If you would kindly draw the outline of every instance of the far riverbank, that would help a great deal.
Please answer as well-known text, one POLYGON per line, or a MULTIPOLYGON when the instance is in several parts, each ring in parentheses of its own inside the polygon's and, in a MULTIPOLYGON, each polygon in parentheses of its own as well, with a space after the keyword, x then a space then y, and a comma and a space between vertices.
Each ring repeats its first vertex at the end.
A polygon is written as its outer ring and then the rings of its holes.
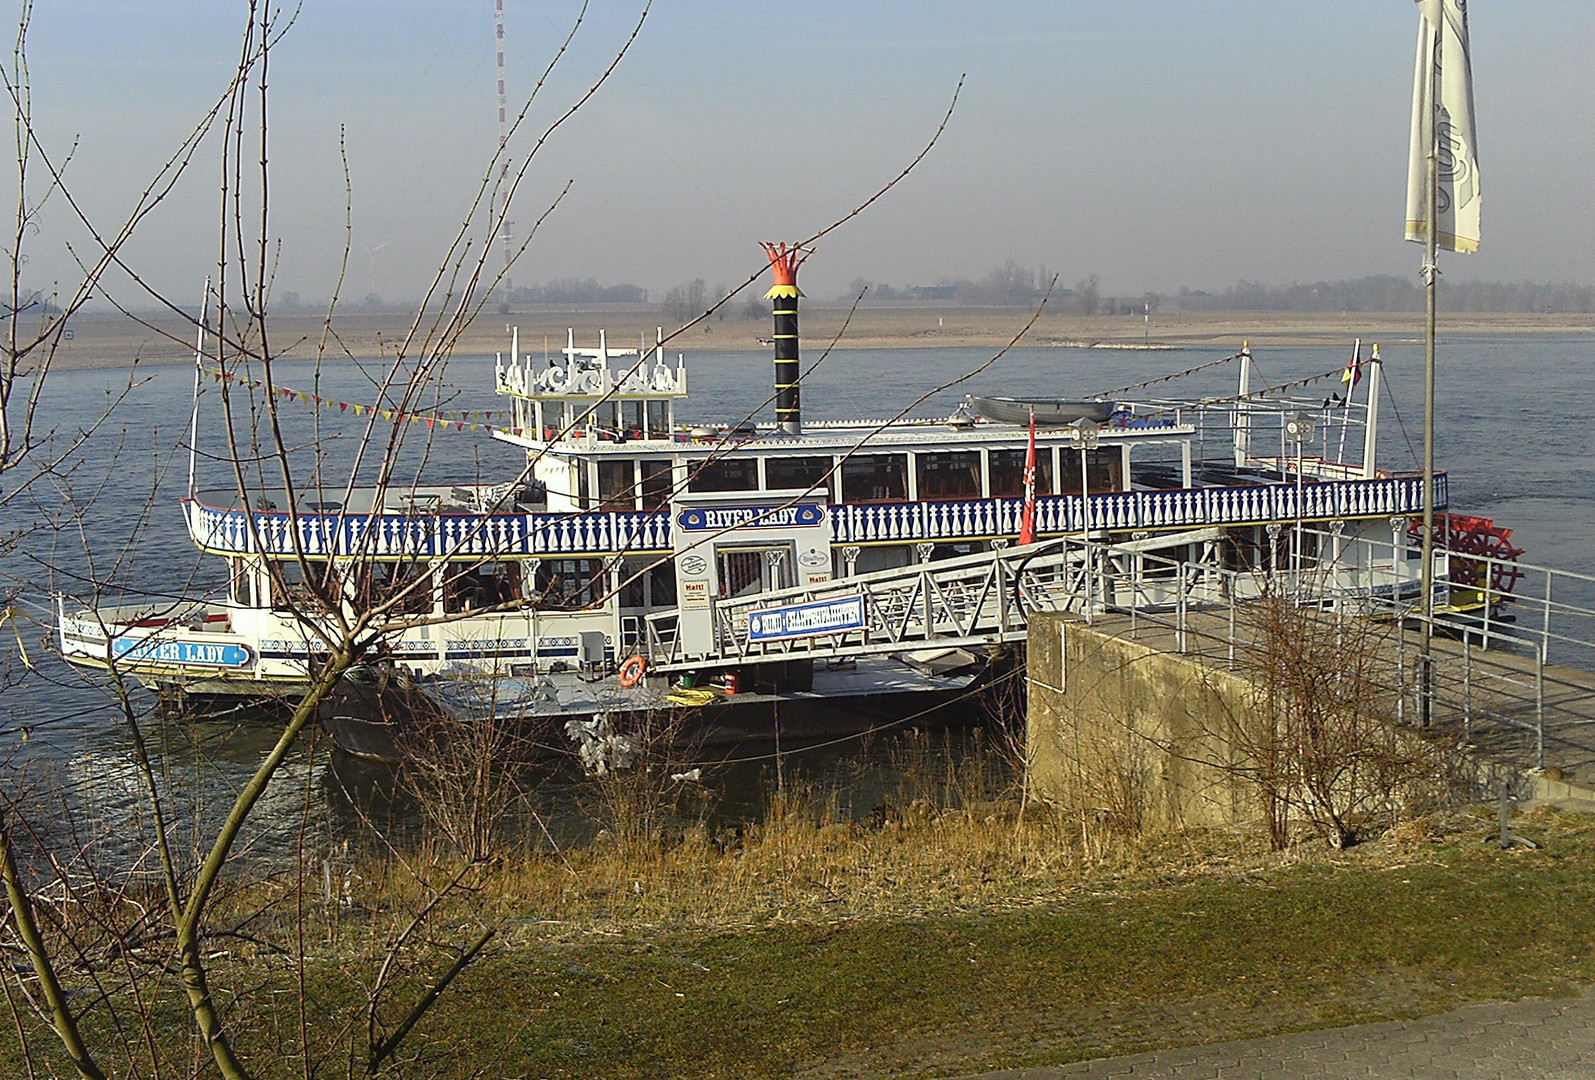
MULTIPOLYGON (((1341 314, 1246 312, 1220 313, 1154 312, 1149 324, 1140 316, 1087 316, 1044 312, 1022 337, 1026 345, 1195 348, 1239 348, 1246 340, 1257 346, 1349 345, 1356 338, 1389 346, 1423 340, 1422 312, 1345 313, 1341 314)), ((830 346, 849 349, 960 347, 1001 349, 1023 332, 1032 312, 1018 308, 976 308, 927 305, 863 308, 849 316, 847 308, 807 302, 801 312, 805 353, 830 346)), ((579 343, 593 345, 601 329, 615 348, 653 342, 662 314, 651 305, 597 305, 581 307, 532 307, 506 316, 487 309, 456 341, 456 355, 481 356, 508 350, 507 325, 519 326, 523 350, 534 354, 563 347, 567 328, 575 328, 579 343)), ((323 314, 299 307, 271 316, 271 351, 288 359, 369 360, 395 354, 403 345, 405 356, 417 356, 426 337, 423 328, 407 346, 413 311, 352 309, 338 311, 329 328, 323 314)), ((167 312, 149 316, 144 324, 118 313, 85 313, 72 319, 72 340, 63 342, 54 364, 61 369, 115 368, 136 360, 142 364, 190 363, 195 331, 167 312)), ((1465 335, 1523 336, 1595 333, 1595 314, 1460 314, 1442 313, 1442 337, 1465 335)), ((747 319, 729 311, 682 332, 669 345, 671 351, 689 353, 755 351, 770 332, 769 319, 747 319)))

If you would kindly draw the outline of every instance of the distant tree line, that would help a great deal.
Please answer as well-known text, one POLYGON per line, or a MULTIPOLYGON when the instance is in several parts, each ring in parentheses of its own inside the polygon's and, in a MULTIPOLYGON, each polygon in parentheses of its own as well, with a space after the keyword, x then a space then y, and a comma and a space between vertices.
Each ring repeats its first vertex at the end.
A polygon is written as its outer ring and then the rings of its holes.
MULTIPOLYGON (((1176 296, 1167 297, 1151 292, 1127 296, 1104 295, 1096 274, 1090 274, 1070 288, 1055 287, 1049 299, 1049 312, 1091 315, 1140 315, 1157 312, 1164 302, 1183 311, 1377 312, 1382 311, 1422 311, 1425 301, 1422 285, 1415 280, 1387 274, 1305 284, 1269 285, 1243 280, 1225 290, 1214 292, 1182 288, 1176 296)), ((863 292, 866 302, 938 301, 971 306, 1033 306, 1040 302, 1050 280, 1044 266, 1037 272, 1010 261, 977 280, 962 278, 926 285, 893 286, 857 277, 840 299, 849 302, 863 292)), ((1595 313, 1595 286, 1566 283, 1534 283, 1456 282, 1441 278, 1442 304, 1447 310, 1484 313, 1595 313)))
POLYGON ((511 302, 517 304, 540 304, 647 303, 648 291, 633 284, 600 285, 595 279, 562 278, 536 285, 513 288, 510 295, 511 302))
MULTIPOLYGON (((1416 280, 1390 275, 1373 275, 1355 279, 1275 286, 1244 281, 1217 293, 1182 289, 1178 295, 1179 308, 1189 311, 1371 312, 1423 310, 1425 304, 1424 289, 1416 280)), ((1491 313, 1595 312, 1595 286, 1546 283, 1453 282, 1441 277, 1439 285, 1442 307, 1452 311, 1491 313)))
MULTIPOLYGON (((1421 284, 1414 279, 1389 275, 1273 286, 1244 280, 1218 292, 1183 288, 1168 298, 1152 292, 1126 296, 1104 295, 1094 273, 1069 288, 1058 286, 1051 293, 1047 310, 1053 314, 1126 315, 1155 314, 1165 300, 1172 309, 1197 312, 1379 312, 1422 311, 1425 301, 1421 284)), ((856 277, 839 300, 849 304, 862 293, 865 303, 904 301, 937 301, 966 306, 1035 307, 1051 281, 1044 266, 1036 271, 1009 261, 976 280, 960 278, 929 285, 894 286, 856 277)), ((1446 310, 1479 313, 1595 313, 1595 286, 1569 283, 1456 282, 1440 279, 1441 303, 1446 310)), ((513 304, 643 304, 649 302, 649 291, 633 284, 602 285, 594 279, 565 278, 512 290, 513 304)), ((663 315, 681 321, 696 317, 724 295, 724 285, 712 289, 699 277, 668 289, 659 305, 663 315)), ((768 317, 769 309, 756 289, 745 298, 715 312, 718 320, 730 314, 743 320, 768 317)), ((53 300, 36 290, 28 294, 22 309, 51 310, 53 300)), ((277 300, 278 307, 299 308, 304 304, 297 292, 285 292, 277 300)), ((369 309, 384 306, 381 297, 371 293, 360 303, 369 309)))
POLYGON ((849 302, 863 292, 867 301, 922 300, 941 300, 972 306, 1027 306, 1039 301, 1048 278, 1044 266, 1039 271, 1022 267, 1010 260, 975 281, 967 279, 945 280, 935 285, 912 285, 895 288, 888 284, 878 284, 864 278, 855 279, 842 299, 849 302))

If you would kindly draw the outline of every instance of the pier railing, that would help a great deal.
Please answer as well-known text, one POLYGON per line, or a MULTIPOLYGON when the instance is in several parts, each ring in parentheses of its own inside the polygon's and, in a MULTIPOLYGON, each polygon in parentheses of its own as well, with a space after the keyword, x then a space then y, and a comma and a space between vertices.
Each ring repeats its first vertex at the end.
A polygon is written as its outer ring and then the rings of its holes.
POLYGON ((1120 566, 1112 615, 1133 637, 1160 638, 1164 647, 1233 665, 1257 648, 1258 600, 1267 597, 1339 617, 1351 615, 1384 629, 1380 637, 1386 662, 1378 670, 1400 721, 1421 725, 1458 725, 1464 744, 1487 741, 1537 768, 1546 767, 1547 740, 1592 722, 1595 662, 1595 577, 1483 555, 1449 553, 1436 565, 1433 616, 1424 615, 1416 537, 1393 543, 1368 537, 1344 538, 1336 531, 1304 529, 1319 554, 1303 561, 1287 556, 1267 572, 1189 564, 1179 567, 1147 554, 1137 573, 1120 566), (1150 582, 1160 580, 1166 597, 1147 593, 1150 582))

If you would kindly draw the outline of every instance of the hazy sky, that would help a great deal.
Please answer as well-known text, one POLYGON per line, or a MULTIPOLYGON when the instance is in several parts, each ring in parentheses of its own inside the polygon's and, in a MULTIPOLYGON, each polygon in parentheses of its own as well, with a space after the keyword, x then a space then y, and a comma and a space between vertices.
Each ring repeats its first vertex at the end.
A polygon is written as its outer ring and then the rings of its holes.
MULTIPOLYGON (((603 90, 538 153, 514 216, 522 236, 568 180, 574 185, 515 269, 517 285, 570 276, 640 284, 657 296, 680 280, 739 281, 761 262, 756 240, 804 237, 842 214, 902 168, 933 133, 962 74, 967 82, 945 136, 919 168, 881 203, 828 238, 801 278, 810 296, 833 297, 858 276, 899 286, 982 274, 1007 259, 1061 273, 1064 285, 1095 272, 1109 294, 1331 279, 1384 271, 1416 278, 1420 247, 1401 241, 1416 12, 1411 0, 1143 0, 944 2, 657 0, 632 50, 603 90)), ((492 0, 309 0, 271 61, 272 236, 282 245, 277 288, 320 299, 330 291, 343 241, 344 195, 338 132, 344 130, 354 198, 348 295, 417 296, 462 216, 496 139, 492 0)), ((1482 252, 1441 261, 1454 279, 1595 281, 1595 234, 1585 202, 1595 173, 1590 126, 1595 109, 1595 4, 1587 0, 1473 0, 1470 9, 1484 212, 1482 252)), ((57 155, 79 140, 68 178, 82 204, 101 216, 119 213, 223 86, 237 55, 243 5, 222 0, 46 0, 37 5, 29 43, 36 124, 57 155)), ((162 287, 194 297, 215 259, 217 144, 210 143, 191 175, 147 224, 129 258, 162 287)), ((574 45, 536 101, 525 134, 538 133, 599 74, 638 18, 637 4, 594 0, 574 45)), ((528 93, 579 9, 565 0, 504 0, 510 109, 528 93)), ((32 285, 70 274, 66 245, 83 241, 57 212, 28 240, 32 285)))

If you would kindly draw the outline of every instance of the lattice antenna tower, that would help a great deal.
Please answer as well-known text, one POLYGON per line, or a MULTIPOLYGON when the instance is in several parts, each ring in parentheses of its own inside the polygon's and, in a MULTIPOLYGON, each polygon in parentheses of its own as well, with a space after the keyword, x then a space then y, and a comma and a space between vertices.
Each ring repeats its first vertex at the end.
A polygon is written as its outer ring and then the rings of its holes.
POLYGON ((504 0, 495 0, 496 66, 497 114, 501 174, 497 195, 490 205, 490 214, 495 219, 499 216, 498 197, 504 200, 502 207, 503 220, 498 222, 499 234, 504 256, 504 272, 502 277, 499 309, 501 313, 508 314, 510 310, 510 299, 513 289, 511 274, 513 255, 512 223, 508 218, 509 157, 507 151, 507 113, 504 50, 504 0))

